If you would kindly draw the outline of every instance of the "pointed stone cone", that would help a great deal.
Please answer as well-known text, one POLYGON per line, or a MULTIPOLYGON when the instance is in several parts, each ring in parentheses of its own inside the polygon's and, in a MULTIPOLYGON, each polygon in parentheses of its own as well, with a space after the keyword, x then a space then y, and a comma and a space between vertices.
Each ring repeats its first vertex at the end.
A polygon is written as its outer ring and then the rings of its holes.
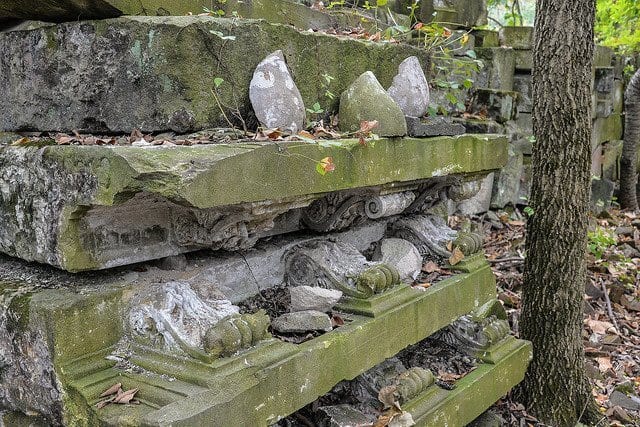
POLYGON ((367 71, 358 77, 350 87, 341 94, 339 113, 339 125, 341 130, 345 132, 353 132, 359 130, 361 121, 369 121, 376 120, 380 123, 372 132, 384 137, 404 136, 407 132, 406 122, 402 110, 383 88, 371 71, 367 71))
POLYGON ((305 109, 301 95, 290 74, 283 56, 282 52, 278 50, 269 55, 256 67, 249 88, 249 97, 257 118, 262 126, 266 128, 278 128, 295 133, 304 128, 305 109))
POLYGON ((426 114, 430 100, 429 87, 424 73, 417 57, 412 56, 405 59, 399 66, 399 70, 387 92, 399 106, 406 116, 415 117, 420 117, 426 114))

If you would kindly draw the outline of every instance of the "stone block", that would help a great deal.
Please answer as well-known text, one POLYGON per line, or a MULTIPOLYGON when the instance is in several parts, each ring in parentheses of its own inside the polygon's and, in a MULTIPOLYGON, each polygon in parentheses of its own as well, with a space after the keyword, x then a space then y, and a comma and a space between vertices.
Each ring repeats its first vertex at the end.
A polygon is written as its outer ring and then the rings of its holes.
POLYGON ((461 124, 455 123, 450 119, 442 116, 430 117, 423 119, 407 116, 406 119, 408 135, 415 137, 425 137, 449 135, 450 136, 465 134, 465 127, 461 124))
POLYGON ((482 29, 484 30, 473 30, 472 34, 473 33, 475 37, 477 47, 487 48, 498 47, 499 45, 499 31, 489 30, 482 29))
POLYGON ((500 29, 500 42, 502 46, 511 47, 520 50, 531 50, 533 46, 534 28, 529 26, 505 26, 500 29))
POLYGON ((379 243, 373 258, 376 260, 395 267, 400 275, 400 279, 406 283, 412 283, 418 276, 422 267, 422 257, 417 248, 410 242, 406 240, 397 238, 386 238, 379 243))
POLYGON ((608 67, 612 66, 613 56, 613 50, 612 48, 600 45, 596 45, 595 47, 593 63, 595 67, 608 67))
POLYGON ((332 325, 331 320, 327 314, 322 312, 310 310, 300 311, 290 313, 286 313, 273 320, 271 325, 274 330, 280 333, 303 333, 315 331, 323 331, 327 332, 332 330, 332 325))
MULTIPOLYGON (((409 56, 417 56, 423 64, 429 64, 428 53, 414 46, 383 44, 298 31, 291 27, 252 20, 233 20, 203 16, 138 17, 107 20, 72 22, 33 29, 0 33, 0 74, 13 77, 0 80, 0 131, 35 129, 42 131, 76 131, 99 133, 130 133, 135 127, 146 133, 172 130, 181 134, 217 126, 228 127, 227 123, 211 94, 214 77, 225 79, 216 92, 221 104, 236 107, 251 126, 252 111, 248 98, 249 86, 255 67, 271 52, 281 49, 306 106, 325 99, 323 80, 313 77, 325 73, 333 77, 330 90, 338 95, 364 71, 371 70, 386 88, 390 85, 400 63, 409 56), (299 54, 313 51, 324 52, 320 57, 299 54)), ((337 110, 337 101, 327 100, 326 110, 337 110)))
POLYGON ((514 75, 513 86, 513 90, 519 93, 518 101, 517 106, 519 113, 532 113, 532 76, 529 74, 521 74, 519 73, 514 75))
POLYGON ((518 197, 521 177, 523 172, 523 154, 510 147, 509 152, 509 159, 505 167, 496 173, 496 178, 493 184, 493 191, 491 199, 491 208, 502 209, 508 205, 514 206, 519 203, 518 197))
POLYGON ((596 117, 593 122, 592 133, 592 150, 599 145, 605 142, 618 140, 622 139, 623 128, 623 121, 620 114, 612 114, 607 117, 596 117))
POLYGON ((611 203, 615 186, 614 182, 605 178, 591 179, 591 210, 597 213, 607 210, 611 205, 611 203))
POLYGON ((438 22, 449 22, 456 23, 464 27, 473 27, 487 25, 487 5, 486 0, 471 1, 461 0, 427 0, 421 4, 418 16, 421 22, 429 22, 434 19, 434 12, 436 12, 435 20, 438 22), (455 20, 443 21, 439 19, 438 13, 449 19, 454 17, 454 16, 444 16, 443 11, 455 12, 455 16, 455 20))
POLYGON ((494 173, 490 173, 480 181, 480 189, 477 194, 469 199, 465 200, 458 204, 458 211, 465 215, 475 215, 487 212, 490 208, 493 189, 494 177, 494 173))
POLYGON ((515 51, 510 48, 492 47, 490 48, 480 48, 476 50, 478 58, 484 60, 485 66, 480 72, 477 79, 476 87, 503 90, 514 90, 514 81, 515 59, 515 51))
POLYGON ((508 121, 516 119, 518 114, 517 110, 518 92, 490 89, 477 89, 474 93, 471 100, 469 109, 476 114, 484 113, 490 119, 494 120, 499 123, 503 124, 508 121))
POLYGON ((518 195, 518 204, 527 205, 530 197, 532 173, 531 159, 528 155, 523 158, 523 170, 522 174, 520 178, 520 183, 518 195))
POLYGON ((528 135, 533 135, 532 113, 519 113, 515 121, 515 124, 521 134, 528 135))
POLYGON ((525 50, 517 49, 514 51, 515 59, 515 69, 523 71, 531 71, 533 67, 533 50, 525 50))
POLYGON ((392 188, 403 182, 411 182, 453 173, 471 173, 499 169, 506 161, 506 137, 461 136, 432 138, 428 143, 420 139, 381 139, 364 150, 357 140, 332 141, 329 146, 293 142, 278 144, 220 144, 168 147, 96 146, 0 147, 0 199, 0 251, 25 259, 50 264, 72 271, 106 268, 170 256, 205 248, 234 250, 251 248, 262 237, 271 236, 279 230, 293 231, 286 213, 306 206, 326 193, 363 187, 392 188), (322 176, 308 159, 320 159, 331 156, 337 170, 322 176))

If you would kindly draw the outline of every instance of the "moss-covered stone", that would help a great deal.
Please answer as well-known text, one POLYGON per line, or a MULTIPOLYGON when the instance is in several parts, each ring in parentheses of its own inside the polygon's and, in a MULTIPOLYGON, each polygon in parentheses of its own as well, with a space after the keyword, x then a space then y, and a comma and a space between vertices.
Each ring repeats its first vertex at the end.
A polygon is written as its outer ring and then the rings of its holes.
POLYGON ((514 49, 529 50, 533 48, 533 44, 534 28, 529 26, 505 26, 500 29, 500 39, 501 45, 514 48, 514 49))
POLYGON ((192 16, 141 17, 137 16, 109 20, 73 22, 29 30, 0 33, 0 74, 13 76, 9 85, 9 79, 0 80, 0 109, 4 112, 0 117, 0 130, 37 129, 43 131, 131 132, 135 127, 147 132, 160 132, 170 129, 181 133, 228 125, 211 92, 214 78, 223 78, 224 82, 216 91, 221 104, 238 109, 250 126, 254 124, 248 94, 254 68, 266 55, 277 50, 282 51, 305 104, 312 105, 317 102, 327 111, 336 111, 338 99, 332 100, 325 95, 328 90, 337 96, 363 72, 371 70, 385 87, 389 86, 401 61, 415 54, 425 65, 429 63, 428 54, 422 49, 406 45, 377 43, 310 32, 300 32, 289 26, 272 24, 263 21, 192 16), (333 77, 327 89, 323 74, 333 77), (19 65, 10 58, 25 58, 19 65))
MULTIPOLYGON (((385 139, 370 141, 366 148, 354 140, 330 141, 315 144, 300 142, 269 144, 204 145, 189 147, 117 147, 53 146, 40 149, 8 146, 0 149, 0 158, 6 167, 0 171, 0 182, 7 186, 2 198, 11 202, 0 205, 0 250, 25 259, 48 263, 72 271, 110 267, 173 255, 204 247, 224 247, 225 238, 235 243, 235 236, 227 232, 235 223, 258 228, 268 219, 265 231, 278 214, 306 204, 328 192, 367 187, 393 186, 397 183, 424 180, 435 176, 481 172, 499 168, 506 163, 506 139, 502 137, 462 135, 456 137, 385 139), (336 170, 323 176, 316 171, 316 162, 331 156, 336 170), (212 225, 219 222, 227 225, 219 229, 212 225), (22 215, 29 215, 30 222, 21 221, 22 215)), ((246 242, 246 247, 254 245, 257 238, 246 242)))

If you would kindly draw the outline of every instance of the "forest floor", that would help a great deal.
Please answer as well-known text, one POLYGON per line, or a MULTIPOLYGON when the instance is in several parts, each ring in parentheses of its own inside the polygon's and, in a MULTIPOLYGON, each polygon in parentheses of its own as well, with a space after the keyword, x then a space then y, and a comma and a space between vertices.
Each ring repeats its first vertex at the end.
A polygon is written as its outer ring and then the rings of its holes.
MULTIPOLYGON (((587 374, 591 380, 593 396, 603 414, 602 425, 625 426, 640 425, 640 321, 640 215, 612 209, 591 221, 587 256, 588 278, 586 284, 584 321, 582 334, 585 349, 587 374)), ((479 223, 485 232, 485 251, 496 276, 499 296, 508 312, 512 328, 517 336, 521 304, 522 274, 524 263, 525 221, 517 211, 513 214, 490 212, 479 219, 479 223)), ((536 418, 526 413, 524 407, 507 396, 496 404, 493 409, 508 425, 521 426, 544 426, 536 418)))

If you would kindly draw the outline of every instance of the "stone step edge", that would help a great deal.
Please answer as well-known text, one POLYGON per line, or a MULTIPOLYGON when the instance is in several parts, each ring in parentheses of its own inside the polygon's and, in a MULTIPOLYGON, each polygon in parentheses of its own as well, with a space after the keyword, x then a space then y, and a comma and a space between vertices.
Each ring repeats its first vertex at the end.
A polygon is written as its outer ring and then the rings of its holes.
POLYGON ((401 409, 410 412, 417 426, 436 426, 461 427, 465 426, 476 418, 511 389, 523 380, 528 364, 532 357, 532 346, 530 342, 509 336, 495 345, 505 350, 500 358, 493 363, 480 363, 477 368, 455 383, 455 388, 451 390, 440 389, 432 390, 435 386, 428 389, 419 396, 404 404, 401 409))

